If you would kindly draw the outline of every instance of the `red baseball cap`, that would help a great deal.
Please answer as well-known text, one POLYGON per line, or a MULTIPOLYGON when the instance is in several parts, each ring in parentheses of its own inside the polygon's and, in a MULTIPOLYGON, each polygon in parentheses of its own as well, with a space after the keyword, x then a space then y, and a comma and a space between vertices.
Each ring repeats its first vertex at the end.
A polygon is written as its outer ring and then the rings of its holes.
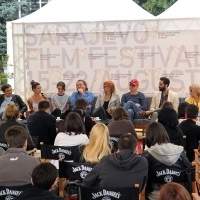
POLYGON ((130 85, 138 86, 139 85, 139 81, 137 79, 133 79, 129 82, 129 86, 130 85))

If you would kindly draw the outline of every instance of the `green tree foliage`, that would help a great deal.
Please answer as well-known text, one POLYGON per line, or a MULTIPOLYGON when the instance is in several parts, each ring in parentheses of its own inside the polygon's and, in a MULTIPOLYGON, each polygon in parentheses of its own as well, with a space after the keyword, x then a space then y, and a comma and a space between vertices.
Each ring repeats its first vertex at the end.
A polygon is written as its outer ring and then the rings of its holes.
POLYGON ((0 0, 0 53, 1 51, 3 55, 5 55, 7 50, 7 45, 6 28, 6 21, 10 21, 14 20, 14 16, 16 13, 19 7, 19 3, 17 1, 11 0, 0 0))
POLYGON ((160 14, 163 12, 176 2, 178 0, 145 0, 147 1, 143 0, 139 0, 139 3, 138 2, 138 0, 133 0, 137 3, 142 7, 143 8, 147 11, 154 15, 155 16, 159 15, 160 14))
POLYGON ((30 0, 21 0, 21 2, 19 2, 16 0, 0 0, 0 54, 3 54, 5 57, 7 50, 7 39, 6 26, 6 22, 8 21, 12 21, 16 19, 18 19, 19 15, 18 14, 20 8, 22 15, 22 17, 35 11, 39 8, 38 2, 37 0, 31 0, 31 4, 29 1, 30 0))

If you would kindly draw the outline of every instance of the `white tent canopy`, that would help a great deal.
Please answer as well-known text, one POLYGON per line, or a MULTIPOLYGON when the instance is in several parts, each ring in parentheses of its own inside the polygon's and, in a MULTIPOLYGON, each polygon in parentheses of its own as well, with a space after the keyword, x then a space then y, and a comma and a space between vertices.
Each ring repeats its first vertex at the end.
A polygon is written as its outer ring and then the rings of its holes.
POLYGON ((143 9, 131 0, 58 0, 53 0, 39 10, 27 16, 20 19, 14 21, 15 23, 28 22, 28 23, 33 22, 77 22, 103 21, 132 20, 155 19, 155 17, 143 9))
POLYGON ((14 76, 14 85, 16 93, 22 96, 26 96, 27 81, 26 74, 27 64, 26 60, 27 56, 26 45, 27 35, 33 34, 38 36, 44 34, 46 32, 45 27, 48 26, 48 30, 56 30, 56 34, 76 33, 78 26, 83 33, 91 33, 91 30, 98 28, 98 31, 110 32, 114 31, 120 27, 120 31, 125 32, 129 30, 142 30, 145 34, 146 24, 150 24, 153 23, 155 28, 155 17, 143 9, 131 0, 53 0, 39 10, 29 15, 17 20, 7 23, 8 45, 8 54, 11 60, 13 56, 14 76))
POLYGON ((200 0, 178 0, 178 1, 165 11, 156 17, 158 19, 160 19, 159 26, 159 30, 165 31, 168 30, 199 30, 200 28, 200 14, 199 10, 200 6, 200 0))

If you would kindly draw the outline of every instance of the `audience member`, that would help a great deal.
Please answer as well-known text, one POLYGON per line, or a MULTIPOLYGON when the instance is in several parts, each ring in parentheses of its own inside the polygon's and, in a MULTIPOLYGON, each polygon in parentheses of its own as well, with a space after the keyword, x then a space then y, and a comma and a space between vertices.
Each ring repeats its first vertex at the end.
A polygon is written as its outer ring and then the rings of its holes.
POLYGON ((86 134, 89 136, 89 134, 93 126, 96 124, 95 119, 88 114, 86 114, 87 106, 88 105, 87 101, 83 98, 80 98, 76 100, 75 105, 75 109, 72 111, 77 112, 80 114, 80 109, 82 113, 81 116, 83 119, 85 127, 86 134))
POLYGON ((194 149, 197 149, 198 147, 198 142, 200 139, 200 126, 196 125, 197 118, 199 110, 197 106, 193 104, 190 104, 186 107, 185 112, 186 120, 182 121, 179 125, 178 127, 182 130, 184 136, 185 134, 186 136, 186 153, 190 162, 192 162, 194 159, 194 149))
POLYGON ((181 145, 182 144, 183 136, 183 132, 178 128, 179 120, 178 122, 178 117, 176 112, 173 108, 167 107, 161 109, 158 115, 158 122, 162 124, 166 130, 168 135, 170 139, 170 142, 177 145, 181 145))
POLYGON ((178 115, 179 123, 185 120, 186 119, 185 115, 185 111, 186 107, 190 104, 187 102, 181 102, 180 104, 179 102, 178 109, 178 115))
POLYGON ((178 94, 172 91, 168 88, 170 83, 170 81, 169 79, 165 77, 161 77, 160 79, 158 89, 159 87, 159 91, 154 94, 152 100, 150 107, 150 110, 154 111, 156 109, 161 107, 165 101, 169 101, 172 102, 173 106, 173 107, 177 112, 178 105, 179 103, 178 94))
POLYGON ((115 153, 104 156, 94 167, 87 175, 83 181, 83 186, 88 187, 93 187, 97 186, 102 187, 131 187, 136 183, 140 185, 139 191, 141 192, 146 182, 148 170, 148 164, 146 160, 142 157, 136 154, 135 151, 137 144, 137 140, 134 136, 129 134, 125 134, 120 137, 118 144, 119 151, 115 153))
MULTIPOLYGON (((169 171, 173 170, 180 174, 181 170, 190 168, 191 165, 187 157, 184 152, 184 150, 182 146, 175 145, 170 143, 170 140, 166 131, 164 127, 158 122, 152 122, 152 123, 148 125, 146 132, 146 143, 148 148, 147 151, 143 152, 142 155, 143 156, 147 159, 149 168, 148 173, 148 181, 145 191, 146 189, 147 198, 150 200, 158 200, 160 193, 160 189, 165 184, 159 183, 155 180, 156 176, 156 173, 160 173, 158 177, 162 176, 171 175, 169 171)), ((164 178, 165 177, 161 177, 164 183, 164 178)), ((187 185, 187 183, 183 183, 183 185, 187 185)))
POLYGON ((47 96, 42 93, 41 92, 41 87, 40 83, 36 82, 33 79, 30 84, 31 84, 32 90, 34 93, 27 101, 29 106, 30 112, 31 113, 38 111, 38 105, 41 100, 47 99, 47 96))
POLYGON ((34 148, 35 146, 35 145, 32 140, 32 138, 26 125, 22 123, 19 122, 21 121, 17 121, 17 120, 19 116, 19 108, 18 104, 9 103, 6 107, 4 112, 7 119, 7 120, 1 123, 0 124, 0 141, 6 143, 5 133, 7 130, 9 128, 14 125, 17 125, 22 127, 25 128, 28 134, 28 143, 27 147, 29 150, 34 148))
POLYGON ((119 106, 120 106, 120 99, 119 95, 115 93, 115 86, 113 82, 111 81, 105 81, 103 84, 103 90, 105 90, 101 92, 98 97, 95 105, 95 109, 93 115, 95 117, 99 117, 103 120, 110 119, 112 118, 111 114, 114 109, 119 106))
POLYGON ((29 130, 31 134, 31 136, 38 136, 39 138, 38 143, 38 147, 36 148, 40 148, 40 142, 42 142, 45 144, 54 144, 54 141, 57 134, 56 129, 56 121, 55 117, 50 114, 49 115, 50 102, 47 100, 41 100, 38 105, 38 108, 39 110, 30 115, 27 120, 27 125, 29 130))
POLYGON ((64 198, 58 196, 57 197, 53 191, 57 184, 57 170, 55 167, 55 166, 50 163, 42 163, 40 164, 34 168, 31 178, 31 182, 33 186, 33 187, 24 191, 21 195, 14 199, 19 200, 42 200, 46 199, 51 200, 64 200, 64 198))
POLYGON ((86 100, 88 104, 87 103, 87 108, 86 113, 90 115, 92 114, 91 111, 92 106, 94 101, 94 97, 93 93, 89 92, 88 90, 87 83, 83 80, 78 80, 76 83, 76 85, 77 91, 72 93, 70 100, 70 104, 72 108, 72 110, 74 109, 76 100, 80 98, 82 98, 86 99, 86 100))
MULTIPOLYGON (((80 115, 74 112, 71 112, 67 117, 65 120, 65 122, 64 126, 65 132, 61 132, 57 134, 54 145, 57 146, 77 146, 81 144, 88 144, 89 142, 89 140, 86 134, 85 135, 85 130, 84 126, 83 121, 80 116, 80 115)), ((52 162, 57 168, 58 170, 58 162, 57 160, 53 160, 52 162)))
POLYGON ((52 108, 53 106, 53 112, 51 114, 55 116, 56 118, 59 117, 62 119, 64 119, 70 111, 69 109, 70 107, 70 97, 65 93, 66 87, 65 83, 61 81, 57 83, 57 87, 58 93, 54 94, 51 98, 52 108))
POLYGON ((169 182, 171 183, 167 183, 161 188, 160 193, 159 200, 191 200, 191 196, 187 190, 180 184, 173 182, 169 182))
POLYGON ((7 150, 5 155, 0 157, 0 185, 3 186, 19 186, 29 184, 31 183, 31 175, 34 168, 36 166, 39 164, 39 160, 32 156, 28 155, 26 151, 27 145, 27 139, 28 137, 27 130, 21 126, 16 125, 11 127, 6 131, 5 136, 9 149, 7 150))
POLYGON ((1 146, 0 149, 0 156, 5 155, 5 151, 1 146))
POLYGON ((193 104, 198 106, 199 110, 200 108, 200 86, 198 84, 194 84, 190 86, 189 85, 189 89, 190 97, 189 97, 184 100, 190 104, 193 104))
POLYGON ((24 115, 25 114, 23 113, 27 111, 27 107, 26 105, 23 101, 20 96, 15 94, 16 95, 12 94, 12 89, 11 85, 7 84, 3 84, 5 85, 2 85, 1 89, 3 93, 3 94, 0 95, 0 118, 3 118, 3 120, 7 119, 2 117, 4 116, 3 115, 4 111, 8 103, 14 103, 18 104, 19 108, 20 112, 19 110, 19 118, 21 118, 25 119, 24 115))
POLYGON ((89 142, 87 145, 79 145, 75 151, 74 158, 74 162, 78 162, 95 164, 99 162, 102 157, 111 153, 111 148, 109 136, 109 132, 107 126, 101 123, 94 125, 90 133, 89 142))
POLYGON ((126 111, 127 109, 129 116, 129 118, 132 122, 134 118, 135 119, 140 119, 143 118, 139 115, 138 114, 139 111, 143 111, 147 110, 147 106, 146 99, 143 93, 139 92, 138 89, 139 85, 139 81, 136 79, 132 79, 129 83, 129 88, 130 92, 123 94, 121 100, 121 106, 125 108, 126 111))
POLYGON ((113 111, 112 116, 112 117, 114 121, 110 122, 107 127, 108 127, 109 132, 110 136, 112 136, 114 135, 119 137, 125 134, 131 133, 129 134, 131 134, 137 138, 138 138, 135 130, 134 127, 133 123, 128 119, 128 113, 125 109, 121 107, 118 107, 113 111))

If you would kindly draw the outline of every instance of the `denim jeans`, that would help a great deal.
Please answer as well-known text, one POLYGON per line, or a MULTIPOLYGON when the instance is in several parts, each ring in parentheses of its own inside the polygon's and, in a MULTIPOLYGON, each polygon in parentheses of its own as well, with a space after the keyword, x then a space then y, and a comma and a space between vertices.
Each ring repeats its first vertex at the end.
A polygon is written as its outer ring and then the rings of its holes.
POLYGON ((129 120, 133 121, 133 119, 144 119, 138 115, 137 112, 142 111, 134 102, 130 101, 126 102, 124 105, 124 109, 127 110, 127 111, 129 115, 129 120))

